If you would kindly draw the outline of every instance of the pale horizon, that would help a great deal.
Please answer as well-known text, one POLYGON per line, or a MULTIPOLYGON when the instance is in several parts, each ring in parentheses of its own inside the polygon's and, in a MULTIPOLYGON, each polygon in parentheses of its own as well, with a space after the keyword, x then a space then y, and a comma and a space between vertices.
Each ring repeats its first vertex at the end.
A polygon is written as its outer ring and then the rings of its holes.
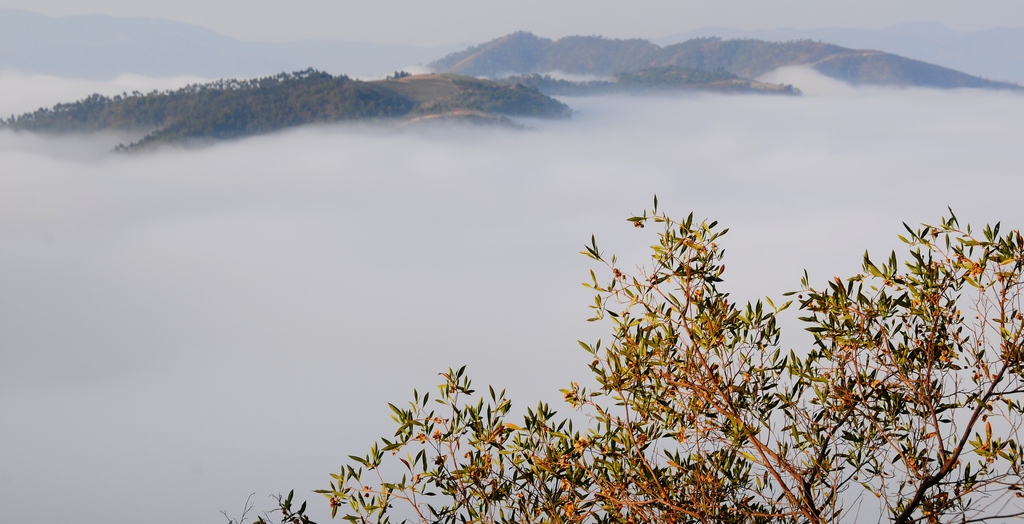
POLYGON ((1023 27, 1024 23, 1024 3, 1007 0, 989 0, 967 4, 954 1, 929 2, 918 0, 896 4, 883 1, 823 3, 806 0, 792 0, 767 4, 745 0, 718 2, 651 0, 626 4, 573 0, 553 5, 536 1, 492 5, 464 0, 425 4, 408 0, 343 4, 326 0, 310 0, 288 3, 227 1, 212 6, 199 0, 184 0, 173 3, 142 3, 119 0, 90 0, 74 2, 66 0, 3 0, 0 8, 20 9, 50 16, 69 16, 98 14, 121 17, 146 17, 170 20, 200 26, 240 40, 277 42, 303 40, 337 40, 421 46, 440 46, 482 42, 516 31, 527 31, 550 38, 578 35, 597 35, 612 38, 635 38, 656 39, 703 28, 808 30, 832 28, 877 29, 914 22, 933 22, 957 31, 1023 27), (236 16, 242 10, 249 16, 236 16))

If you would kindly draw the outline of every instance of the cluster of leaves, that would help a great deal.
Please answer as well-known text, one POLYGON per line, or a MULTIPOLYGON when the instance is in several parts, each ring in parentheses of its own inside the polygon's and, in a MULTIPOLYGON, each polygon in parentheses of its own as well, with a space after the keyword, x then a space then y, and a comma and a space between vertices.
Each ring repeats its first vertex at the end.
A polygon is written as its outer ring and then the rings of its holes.
POLYGON ((406 86, 393 80, 415 83, 408 73, 398 72, 390 81, 364 82, 312 70, 251 80, 223 80, 207 84, 192 85, 173 91, 125 94, 112 97, 93 95, 77 102, 57 105, 3 121, 1 126, 17 130, 54 133, 89 132, 109 129, 135 131, 145 134, 139 141, 118 149, 131 149, 163 143, 232 138, 267 133, 299 125, 361 119, 384 119, 465 109, 498 114, 556 117, 568 115, 567 106, 528 88, 512 87, 476 79, 454 80, 447 83, 449 90, 438 94, 436 100, 423 100, 406 95, 406 86))
MULTIPOLYGON (((276 495, 275 498, 278 508, 257 517, 250 524, 272 524, 275 519, 271 513, 280 513, 278 520, 279 524, 316 524, 306 515, 307 503, 303 501, 297 509, 293 509, 293 501, 294 491, 290 491, 287 496, 276 495)), ((221 512, 227 520, 228 524, 243 524, 255 510, 255 503, 251 500, 254 494, 250 494, 246 501, 241 515, 237 518, 230 517, 225 510, 221 512)))
POLYGON ((565 418, 543 402, 512 423, 510 401, 492 388, 478 397, 464 369, 448 370, 436 396, 415 392, 408 408, 390 406, 399 429, 362 456, 353 456, 321 494, 351 523, 390 522, 392 517, 425 522, 761 523, 836 522, 883 514, 895 523, 996 520, 1024 515, 1024 507, 1017 502, 1022 484, 1021 423, 1024 365, 1024 315, 1021 308, 1021 286, 1024 281, 1024 238, 1016 231, 1001 235, 999 224, 975 235, 951 216, 935 226, 907 229, 910 257, 901 265, 894 254, 880 266, 864 254, 863 273, 813 289, 806 280, 794 297, 815 343, 805 351, 783 350, 777 316, 794 302, 776 306, 770 299, 738 305, 720 287, 724 273, 722 231, 715 222, 675 221, 658 212, 656 200, 652 212, 630 218, 636 227, 662 225, 649 267, 630 276, 599 250, 593 239, 583 252, 609 271, 604 281, 593 272, 588 286, 596 292, 593 319, 610 322, 614 335, 610 345, 583 343, 595 381, 591 389, 574 383, 562 391, 573 413, 565 418))

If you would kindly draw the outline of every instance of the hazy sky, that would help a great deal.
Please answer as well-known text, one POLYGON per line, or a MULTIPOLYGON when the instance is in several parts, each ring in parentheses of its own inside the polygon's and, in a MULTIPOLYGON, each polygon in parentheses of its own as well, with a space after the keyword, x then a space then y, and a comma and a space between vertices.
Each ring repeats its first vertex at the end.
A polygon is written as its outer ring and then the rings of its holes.
POLYGON ((99 13, 124 16, 152 16, 199 24, 235 37, 264 40, 313 39, 339 39, 428 45, 487 40, 517 30, 529 30, 551 38, 573 34, 599 34, 612 37, 657 37, 706 26, 745 28, 793 27, 798 28, 842 27, 875 28, 911 21, 935 21, 955 29, 976 29, 1024 26, 1024 2, 1013 0, 905 0, 897 2, 881 0, 779 0, 771 2, 748 0, 563 0, 557 2, 534 0, 441 0, 430 2, 415 0, 295 0, 287 2, 259 0, 187 0, 140 2, 136 0, 1 0, 0 7, 21 8, 52 15, 99 13))
MULTIPOLYGON (((268 509, 268 495, 293 488, 310 502, 319 523, 328 509, 313 489, 323 488, 346 455, 360 453, 392 427, 385 403, 404 403, 413 388, 430 389, 446 367, 468 364, 478 384, 506 385, 519 407, 561 398, 556 390, 588 375, 577 341, 606 335, 603 326, 585 323, 591 296, 580 284, 592 267, 578 252, 592 234, 629 267, 644 262, 654 232, 633 229, 624 219, 648 206, 654 193, 671 214, 715 218, 728 227, 726 287, 742 300, 795 289, 805 267, 815 283, 857 271, 865 248, 881 254, 900 247, 901 222, 937 221, 951 205, 964 221, 1023 227, 1024 97, 1000 92, 855 89, 797 68, 767 78, 804 88, 805 97, 696 95, 676 98, 627 97, 566 100, 578 113, 570 121, 533 123, 535 131, 452 128, 398 132, 355 126, 313 127, 191 150, 171 149, 139 155, 109 155, 119 136, 48 138, 0 132, 0 448, 1 522, 221 522, 220 509, 236 515, 250 492, 268 509)), ((339 39, 427 45, 482 41, 519 29, 554 37, 572 34, 655 37, 701 27, 881 27, 910 21, 934 21, 959 30, 1024 26, 1024 3, 1016 0, 940 1, 620 1, 338 0, 250 1, 0 0, 0 8, 21 8, 52 15, 95 14, 172 18, 249 40, 339 39)), ((0 116, 102 93, 173 88, 199 79, 122 77, 108 83, 0 73, 0 116)))
MULTIPOLYGON (((805 88, 806 97, 696 95, 669 99, 642 97, 568 99, 579 113, 567 122, 537 122, 535 131, 451 128, 398 132, 343 126, 313 127, 194 150, 170 150, 131 156, 106 155, 113 138, 44 138, 0 132, 0 389, 0 487, 4 522, 223 522, 219 509, 236 515, 249 492, 267 509, 267 495, 292 488, 323 517, 328 507, 311 489, 323 488, 346 455, 364 452, 372 438, 392 431, 386 402, 404 403, 413 388, 430 389, 447 366, 468 365, 478 384, 506 385, 519 407, 561 398, 556 389, 589 376, 577 339, 594 340, 604 327, 586 323, 590 294, 579 284, 592 266, 578 252, 592 234, 628 268, 644 262, 654 231, 633 229, 624 219, 648 206, 654 193, 670 214, 714 218, 728 226, 726 287, 742 300, 796 289, 805 267, 816 284, 857 271, 865 248, 881 254, 900 247, 901 222, 937 221, 949 205, 972 224, 1002 220, 1006 229, 1022 227, 1024 97, 998 92, 856 89, 795 69, 776 78, 805 88)), ((83 89, 117 92, 153 83, 139 78, 102 84, 0 75, 0 93, 32 89, 55 96, 83 89)), ((0 115, 34 108, 37 99, 0 98, 0 115)))

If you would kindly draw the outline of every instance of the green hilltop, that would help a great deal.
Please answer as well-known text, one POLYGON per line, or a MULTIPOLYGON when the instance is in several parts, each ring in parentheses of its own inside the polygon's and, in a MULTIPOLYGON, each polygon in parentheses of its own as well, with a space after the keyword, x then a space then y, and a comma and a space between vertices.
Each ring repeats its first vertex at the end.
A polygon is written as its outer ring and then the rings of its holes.
POLYGON ((301 125, 371 119, 402 121, 440 116, 478 121, 507 122, 506 116, 557 118, 569 117, 568 107, 530 87, 505 84, 453 74, 415 75, 400 72, 386 80, 365 82, 312 70, 250 80, 225 80, 204 84, 195 84, 173 91, 125 94, 112 97, 93 95, 77 102, 60 104, 8 119, 0 124, 0 128, 43 133, 76 133, 115 130, 139 132, 141 139, 121 149, 136 149, 164 143, 186 143, 263 134, 301 125))

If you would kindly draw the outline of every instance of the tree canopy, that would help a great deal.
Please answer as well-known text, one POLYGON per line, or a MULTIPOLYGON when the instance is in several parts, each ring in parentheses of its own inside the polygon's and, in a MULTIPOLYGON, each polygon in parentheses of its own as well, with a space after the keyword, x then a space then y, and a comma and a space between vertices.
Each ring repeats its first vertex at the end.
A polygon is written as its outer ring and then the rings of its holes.
POLYGON ((585 285, 594 291, 593 320, 609 324, 611 341, 579 342, 589 359, 593 381, 562 388, 567 415, 542 402, 516 418, 504 392, 489 387, 477 392, 464 368, 447 370, 437 392, 414 392, 408 406, 389 406, 398 428, 363 455, 352 455, 323 491, 334 512, 350 522, 490 522, 697 523, 855 522, 864 519, 908 523, 997 521, 1023 515, 1020 441, 1024 364, 1024 315, 1021 310, 1024 240, 1018 231, 1002 232, 999 223, 976 232, 951 215, 935 224, 906 229, 907 256, 878 262, 865 253, 861 273, 814 285, 807 279, 785 299, 736 304, 723 290, 725 230, 715 222, 671 218, 658 210, 656 199, 653 210, 628 219, 640 230, 658 228, 648 265, 632 273, 599 249, 593 237, 583 252, 599 266, 585 285), (791 306, 814 338, 809 347, 785 348, 778 319, 791 306))

